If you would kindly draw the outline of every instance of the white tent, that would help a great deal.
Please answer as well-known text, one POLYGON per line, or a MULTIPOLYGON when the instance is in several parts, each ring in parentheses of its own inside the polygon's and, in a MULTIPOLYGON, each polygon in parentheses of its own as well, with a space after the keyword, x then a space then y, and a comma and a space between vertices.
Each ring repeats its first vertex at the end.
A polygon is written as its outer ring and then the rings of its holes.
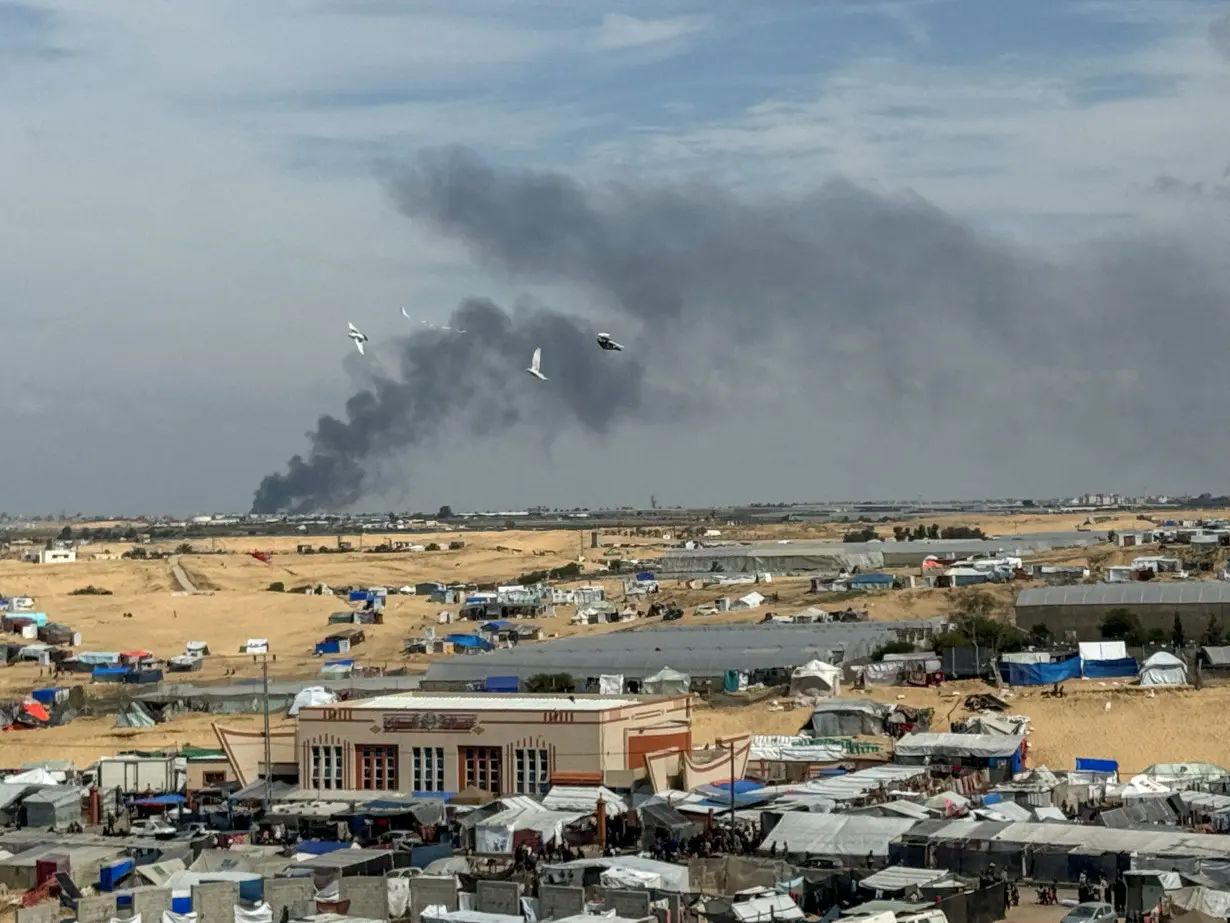
POLYGON ((690 690, 690 675, 666 667, 643 680, 642 689, 644 693, 656 695, 678 695, 687 694, 690 690))
POLYGON ((791 695, 834 696, 840 695, 841 669, 818 659, 815 659, 796 668, 791 676, 790 691, 791 695))
POLYGON ((296 716, 302 707, 310 707, 328 705, 338 701, 338 696, 331 691, 319 686, 304 687, 297 694, 288 711, 288 716, 296 716))
POLYGON ((1178 685, 1187 685, 1187 669, 1183 660, 1165 651, 1158 651, 1149 657, 1142 666, 1139 675, 1139 681, 1141 686, 1178 685))

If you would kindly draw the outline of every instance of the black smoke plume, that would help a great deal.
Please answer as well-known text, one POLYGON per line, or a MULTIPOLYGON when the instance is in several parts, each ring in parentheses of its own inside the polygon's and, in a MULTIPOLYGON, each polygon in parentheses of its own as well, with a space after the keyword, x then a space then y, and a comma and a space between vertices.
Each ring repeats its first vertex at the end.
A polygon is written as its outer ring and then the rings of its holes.
MULTIPOLYGON (((522 372, 534 345, 543 345, 545 372, 571 384, 545 386, 559 410, 555 422, 602 433, 658 400, 646 396, 660 386, 759 431, 800 429, 833 434, 830 443, 858 444, 869 495, 889 476, 917 491, 933 488, 937 470, 966 486, 988 470, 1001 486, 1051 470, 1064 480, 1103 475, 1111 458, 1119 477, 1167 477, 1167 482, 1217 477, 1230 417, 1230 379, 1222 353, 1230 331, 1230 270, 1211 229, 1183 237, 1157 233, 1070 245, 1058 259, 981 232, 914 195, 883 196, 839 180, 787 195, 742 196, 708 183, 584 183, 555 173, 500 170, 462 149, 429 153, 388 183, 393 200, 404 215, 468 246, 479 264, 523 282, 570 286, 617 322, 615 338, 641 337, 627 364, 594 362, 591 330, 580 320, 543 311, 522 322, 472 302, 454 320, 479 333, 442 344, 415 336, 403 349, 399 376, 351 398, 345 422, 325 417, 311 437, 311 453, 262 483, 254 508, 308 510, 351 504, 370 488, 366 475, 379 457, 423 444, 457 417, 486 434, 526 417, 518 385, 539 385, 522 372), (1174 363, 1205 376, 1196 388, 1174 363), (1195 444, 1206 448, 1175 454, 1168 446, 1195 444)), ((825 451, 816 451, 816 494, 823 495, 825 451)), ((750 474, 729 492, 757 490, 758 477, 750 474)))
POLYGON ((642 410, 644 366, 634 358, 616 362, 593 361, 598 350, 592 330, 581 320, 538 307, 523 306, 510 314, 488 300, 469 299, 451 314, 450 326, 465 333, 422 331, 397 341, 399 367, 396 377, 376 377, 372 385, 347 400, 344 420, 322 415, 314 432, 307 434, 312 447, 307 459, 295 454, 285 472, 266 475, 254 495, 253 513, 307 512, 348 507, 379 485, 371 482, 371 461, 428 443, 446 425, 466 425, 479 437, 530 421, 553 429, 568 424, 603 434, 629 414, 642 410), (524 372, 536 347, 543 348, 543 371, 551 381, 541 383, 524 372))

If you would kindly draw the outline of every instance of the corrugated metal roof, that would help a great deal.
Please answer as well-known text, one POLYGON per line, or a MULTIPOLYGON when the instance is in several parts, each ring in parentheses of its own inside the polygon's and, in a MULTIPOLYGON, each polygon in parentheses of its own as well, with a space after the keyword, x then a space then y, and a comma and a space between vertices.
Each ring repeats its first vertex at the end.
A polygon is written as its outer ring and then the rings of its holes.
POLYGON ((1016 607, 1083 605, 1153 605, 1230 603, 1230 582, 1218 581, 1177 581, 1173 582, 1140 582, 1061 587, 1041 587, 1022 590, 1017 596, 1016 607))
POLYGON ((667 666, 691 675, 720 676, 726 669, 752 670, 795 667, 814 659, 829 660, 834 649, 844 650, 846 660, 869 655, 874 648, 897 636, 898 631, 934 632, 943 628, 943 618, 897 622, 857 622, 797 625, 785 624, 659 627, 569 638, 434 661, 423 678, 428 681, 472 681, 495 675, 526 677, 539 673, 563 672, 582 677, 621 672, 629 678, 643 678, 667 666))

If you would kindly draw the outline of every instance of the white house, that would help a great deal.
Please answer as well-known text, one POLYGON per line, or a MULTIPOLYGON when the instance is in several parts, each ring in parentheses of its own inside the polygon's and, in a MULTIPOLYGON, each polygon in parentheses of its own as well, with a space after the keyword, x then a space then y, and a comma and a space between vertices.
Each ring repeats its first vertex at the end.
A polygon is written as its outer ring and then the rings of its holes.
POLYGON ((77 553, 75 549, 71 548, 42 549, 39 554, 39 561, 44 564, 55 563, 69 563, 77 561, 77 553))

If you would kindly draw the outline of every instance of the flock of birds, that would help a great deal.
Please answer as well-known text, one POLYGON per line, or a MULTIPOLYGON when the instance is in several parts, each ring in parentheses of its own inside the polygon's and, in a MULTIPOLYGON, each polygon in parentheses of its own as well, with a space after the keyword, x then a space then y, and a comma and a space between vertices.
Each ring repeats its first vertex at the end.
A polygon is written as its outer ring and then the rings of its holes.
MULTIPOLYGON (((542 348, 537 346, 533 353, 530 366, 524 371, 542 381, 549 380, 541 371, 542 348)), ((348 322, 348 336, 353 342, 361 355, 365 355, 364 343, 369 342, 369 337, 364 334, 352 323, 348 322)), ((613 340, 608 333, 601 332, 596 335, 597 342, 601 349, 608 351, 623 351, 623 346, 613 340)), ((451 333, 466 334, 465 330, 455 329, 448 325, 434 325, 420 319, 420 324, 427 328, 451 333)), ((406 319, 414 320, 403 306, 400 311, 406 319)))

